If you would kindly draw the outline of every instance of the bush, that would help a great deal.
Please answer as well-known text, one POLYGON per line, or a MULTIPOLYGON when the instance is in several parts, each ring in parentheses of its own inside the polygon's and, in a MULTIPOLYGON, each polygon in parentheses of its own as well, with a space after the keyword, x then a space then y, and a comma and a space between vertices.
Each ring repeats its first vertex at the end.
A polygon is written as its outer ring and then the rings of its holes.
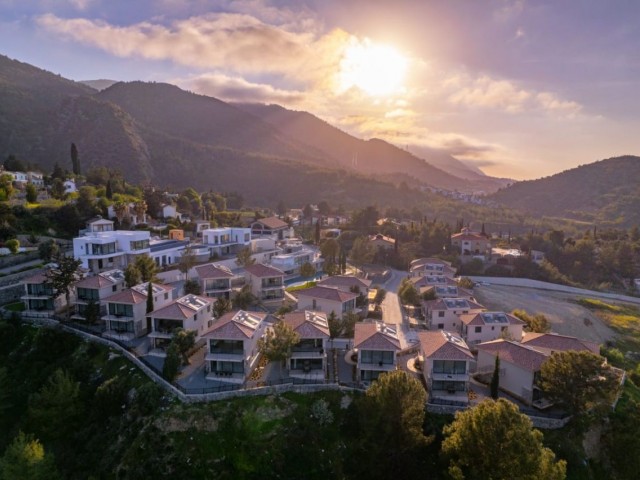
POLYGON ((20 246, 20 242, 16 239, 10 239, 5 242, 5 247, 9 249, 12 254, 17 254, 19 250, 20 246))

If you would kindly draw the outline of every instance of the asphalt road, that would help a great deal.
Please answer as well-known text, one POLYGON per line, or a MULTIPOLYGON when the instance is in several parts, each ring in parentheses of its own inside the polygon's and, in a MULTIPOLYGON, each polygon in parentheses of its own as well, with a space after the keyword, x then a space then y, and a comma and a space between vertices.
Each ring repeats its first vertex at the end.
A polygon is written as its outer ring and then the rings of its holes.
POLYGON ((413 344, 412 340, 417 340, 417 334, 410 329, 408 321, 403 314, 398 297, 397 291, 403 278, 407 277, 407 271, 391 270, 391 276, 385 283, 381 285, 387 292, 385 299, 381 306, 383 318, 384 322, 389 325, 396 325, 402 349, 413 344))

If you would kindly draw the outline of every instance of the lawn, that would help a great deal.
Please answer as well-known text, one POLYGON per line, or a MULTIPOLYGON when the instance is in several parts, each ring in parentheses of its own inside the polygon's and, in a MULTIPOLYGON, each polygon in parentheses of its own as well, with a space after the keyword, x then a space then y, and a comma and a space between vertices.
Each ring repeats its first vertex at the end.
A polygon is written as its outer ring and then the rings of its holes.
POLYGON ((624 353, 629 352, 636 352, 640 353, 640 308, 636 306, 621 304, 611 304, 600 300, 588 298, 583 298, 578 301, 579 304, 591 310, 609 326, 620 335, 616 341, 616 347, 624 353))
POLYGON ((5 309, 12 312, 21 312, 25 310, 25 306, 23 302, 16 302, 4 306, 5 309))

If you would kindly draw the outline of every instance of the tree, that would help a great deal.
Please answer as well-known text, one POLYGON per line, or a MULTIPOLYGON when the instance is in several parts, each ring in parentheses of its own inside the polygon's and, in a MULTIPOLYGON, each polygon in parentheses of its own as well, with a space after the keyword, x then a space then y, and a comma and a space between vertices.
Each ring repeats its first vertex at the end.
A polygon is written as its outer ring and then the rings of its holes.
POLYGON ((52 179, 60 179, 58 180, 64 181, 66 177, 64 170, 60 167, 60 165, 56 162, 53 169, 51 176, 52 179))
POLYGON ((38 246, 38 250, 39 256, 42 260, 46 262, 50 262, 53 257, 59 255, 59 248, 53 239, 49 239, 41 242, 38 246))
POLYGON ((320 251, 322 256, 326 261, 328 260, 337 263, 340 252, 340 244, 336 239, 332 238, 326 238, 320 245, 320 251))
POLYGON ((551 325, 547 317, 543 314, 529 315, 526 311, 517 309, 512 311, 512 315, 513 315, 526 323, 526 330, 531 332, 542 333, 546 333, 551 331, 551 325))
POLYGON ((373 302, 378 308, 383 303, 386 297, 387 291, 383 288, 381 287, 376 290, 376 294, 374 298, 373 302))
POLYGON ((224 297, 220 297, 213 303, 213 313, 216 319, 218 319, 231 310, 232 306, 230 300, 224 297))
POLYGON ((454 422, 444 427, 443 432, 446 437, 442 445, 442 452, 449 461, 449 475, 456 480, 468 479, 519 480, 563 480, 566 475, 566 464, 563 460, 555 461, 555 454, 549 449, 544 447, 542 442, 543 436, 541 432, 532 428, 532 421, 525 415, 520 413, 516 405, 504 399, 496 400, 485 400, 476 407, 456 413, 454 422))
POLYGON ((78 150, 75 144, 76 143, 71 143, 71 148, 70 152, 72 164, 72 170, 74 174, 78 176, 81 175, 80 160, 79 162, 78 154, 78 150))
POLYGON ((20 244, 19 240, 14 238, 14 239, 7 240, 5 243, 5 247, 8 248, 11 254, 16 254, 19 252, 20 244))
POLYGON ((58 369, 49 377, 43 387, 30 398, 28 412, 28 424, 46 441, 66 438, 74 432, 83 414, 83 405, 80 395, 80 384, 73 379, 70 374, 62 370, 58 369))
POLYGON ((316 224, 315 226, 314 239, 316 245, 319 245, 320 241, 321 234, 321 230, 320 219, 316 224))
POLYGON ((355 239, 354 243, 350 252, 350 256, 351 260, 356 267, 360 267, 364 264, 369 263, 373 260, 375 253, 375 248, 367 238, 362 236, 355 239))
POLYGON ((330 336, 331 339, 334 339, 340 336, 342 332, 342 327, 343 325, 341 319, 337 317, 335 311, 331 311, 331 312, 327 317, 328 324, 330 336))
POLYGON ((0 480, 56 480, 61 478, 59 473, 56 468, 53 456, 45 452, 44 448, 40 441, 31 435, 24 434, 21 430, 9 445, 0 459, 0 480))
POLYGON ((171 342, 167 348, 166 355, 163 366, 163 377, 170 382, 173 382, 177 376, 179 372, 181 364, 181 359, 179 351, 177 346, 175 343, 171 342))
POLYGON ((182 363, 187 366, 189 363, 188 352, 193 348, 195 344, 195 340, 197 332, 194 330, 186 330, 182 328, 178 328, 173 331, 172 343, 176 345, 178 351, 182 358, 182 363))
POLYGON ((153 312, 154 308, 153 289, 153 284, 150 280, 148 283, 147 291, 146 308, 146 313, 148 314, 152 312, 153 312))
POLYGON ((38 194, 37 188, 32 183, 28 183, 26 186, 26 200, 28 203, 32 203, 32 204, 37 202, 38 194))
POLYGON ((157 272, 157 266, 153 259, 147 254, 140 254, 142 255, 137 255, 134 263, 140 273, 142 283, 143 282, 150 282, 154 281, 157 282, 156 274, 157 272))
POLYGON ((105 195, 107 199, 111 200, 113 197, 113 193, 111 179, 108 179, 106 184, 105 195))
POLYGON ((567 351, 563 352, 554 352, 541 366, 541 383, 543 394, 573 415, 583 415, 589 408, 602 407, 611 403, 615 392, 618 379, 610 366, 605 363, 603 358, 593 353, 585 351, 567 351))
POLYGON ((66 195, 66 191, 63 180, 59 178, 55 178, 51 186, 51 196, 56 199, 60 199, 60 200, 64 199, 66 195))
POLYGON ((398 292, 398 296, 403 304, 408 305, 420 305, 420 296, 418 291, 411 281, 405 277, 401 283, 398 292))
POLYGON ((96 190, 94 187, 85 185, 79 188, 78 193, 78 198, 76 202, 77 207, 80 213, 85 217, 90 217, 98 213, 96 203, 96 190))
POLYGON ((249 285, 245 285, 244 287, 233 296, 232 301, 234 308, 245 310, 252 305, 256 303, 257 299, 253 294, 249 285))
POLYGON ((72 257, 67 257, 62 254, 58 254, 54 259, 54 267, 49 269, 45 274, 48 281, 51 285, 53 292, 52 299, 64 294, 67 308, 66 312, 67 320, 69 319, 71 302, 70 301, 70 296, 72 285, 80 278, 79 268, 82 262, 72 257))
POLYGON ((300 268, 300 275, 305 278, 310 278, 316 275, 316 270, 314 266, 310 263, 309 262, 305 262, 300 268))
POLYGON ((130 288, 140 283, 141 283, 141 274, 138 268, 135 263, 131 263, 125 268, 124 274, 125 284, 127 288, 130 288))
POLYGON ((134 207, 134 211, 136 215, 137 219, 137 223, 143 223, 145 217, 144 216, 147 210, 147 203, 142 199, 135 202, 134 207))
POLYGON ((259 352, 272 362, 279 362, 281 368, 283 362, 290 356, 292 347, 300 341, 300 335, 294 331, 292 327, 283 321, 277 321, 272 328, 268 329, 263 337, 259 339, 257 345, 259 352))
POLYGON ((255 264, 256 259, 252 257, 251 247, 246 247, 238 251, 237 256, 235 263, 240 267, 244 267, 255 264))
POLYGON ((458 282, 459 287, 464 289, 469 290, 473 289, 474 285, 474 283, 470 278, 466 277, 462 277, 458 282))
POLYGON ((189 294, 200 295, 202 294, 202 289, 199 281, 195 279, 190 279, 185 281, 184 288, 184 293, 185 295, 189 294))
POLYGON ((0 201, 9 201, 14 191, 13 182, 13 176, 9 174, 0 174, 0 201))
POLYGON ((285 204, 283 200, 280 200, 277 205, 276 209, 276 213, 280 216, 285 216, 287 212, 287 209, 285 204))
POLYGON ((97 324, 100 319, 100 307, 92 298, 88 303, 85 310, 85 319, 88 324, 97 324))
POLYGON ((304 220, 311 224, 313 212, 313 208, 309 205, 311 204, 306 204, 303 208, 303 212, 304 220))
POLYGON ((26 172, 28 168, 22 160, 18 159, 15 155, 11 154, 6 159, 3 164, 4 170, 8 171, 19 172, 26 172))
POLYGON ((196 263, 196 254, 191 245, 187 245, 182 252, 180 259, 178 263, 178 268, 185 276, 185 280, 189 280, 188 274, 192 267, 193 268, 196 263))
POLYGON ((353 312, 346 312, 342 317, 342 326, 343 336, 351 339, 354 335, 355 326, 359 319, 358 315, 353 312))
POLYGON ((499 355, 497 355, 495 361, 494 369, 490 385, 490 392, 491 398, 495 400, 498 399, 499 392, 500 370, 500 360, 499 355))
POLYGON ((129 207, 126 203, 121 201, 118 201, 113 204, 113 208, 118 224, 121 224, 125 217, 127 216, 129 207))
MULTIPOLYGON (((423 434, 423 425, 425 417, 426 392, 418 380, 400 370, 380 375, 372 384, 363 397, 356 401, 359 425, 355 432, 356 452, 367 456, 367 465, 356 465, 363 462, 358 461, 354 468, 365 470, 353 477, 359 478, 371 478, 375 479, 402 478, 409 478, 420 470, 419 466, 426 455, 424 450, 433 439, 423 434)), ((355 454, 354 458, 364 458, 355 454)))

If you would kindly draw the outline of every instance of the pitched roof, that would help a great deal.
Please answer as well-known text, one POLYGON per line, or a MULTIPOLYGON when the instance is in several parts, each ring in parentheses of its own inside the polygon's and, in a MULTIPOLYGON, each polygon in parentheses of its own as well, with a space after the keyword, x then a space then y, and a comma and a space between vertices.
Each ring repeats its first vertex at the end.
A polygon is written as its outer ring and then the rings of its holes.
POLYGON ((321 312, 307 311, 298 311, 294 312, 291 312, 284 315, 283 321, 289 325, 299 334, 302 339, 307 338, 319 338, 323 337, 328 338, 330 335, 328 323, 326 314, 321 312))
POLYGON ((479 312, 481 313, 466 314, 460 315, 460 318, 463 323, 470 326, 479 325, 524 325, 526 322, 510 314, 502 312, 479 312))
POLYGON ((146 296, 137 291, 130 289, 126 289, 119 292, 104 299, 105 302, 119 303, 132 304, 136 304, 146 302, 146 296))
POLYGON ((539 348, 548 349, 554 351, 591 351, 592 353, 599 354, 600 350, 599 344, 589 341, 579 339, 575 337, 561 335, 554 333, 538 333, 526 332, 522 339, 522 343, 534 348, 539 348))
POLYGON ((218 265, 212 263, 196 267, 195 269, 200 279, 215 278, 232 278, 233 276, 232 272, 226 267, 218 265))
POLYGON ((272 277, 283 276, 285 275, 283 271, 274 267, 268 265, 262 264, 252 264, 244 267, 247 272, 254 276, 262 278, 265 277, 272 277))
POLYGON ((400 342, 398 338, 396 330, 381 322, 374 322, 372 323, 358 323, 355 325, 354 340, 354 348, 372 350, 400 350, 400 342))
POLYGON ((484 308, 483 306, 475 302, 462 298, 441 298, 436 300, 424 301, 422 304, 431 310, 452 310, 456 309, 471 310, 480 310, 484 308))
POLYGON ((120 280, 124 281, 124 273, 120 270, 112 270, 110 271, 102 272, 96 275, 86 277, 76 282, 75 287, 88 288, 98 289, 116 284, 120 280))
POLYGON ((435 285, 444 285, 457 286, 457 283, 452 279, 443 275, 423 275, 416 277, 412 277, 408 280, 416 287, 428 286, 435 285))
POLYGON ((421 266, 427 264, 438 264, 450 266, 450 262, 447 262, 443 260, 436 258, 431 257, 427 258, 423 258, 415 259, 410 263, 410 267, 412 268, 421 266))
POLYGON ((418 336, 423 354, 427 358, 442 360, 464 360, 473 359, 473 356, 464 340, 459 336, 453 333, 442 330, 437 331, 419 332, 418 336))
POLYGON ((287 228, 290 226, 285 222, 277 217, 273 216, 257 220, 252 223, 260 223, 265 227, 269 229, 276 229, 287 228))
POLYGON ((217 339, 223 339, 242 340, 246 338, 250 338, 258 328, 267 315, 266 313, 258 312, 248 312, 241 310, 226 313, 218 319, 211 330, 202 337, 217 339))
POLYGON ((294 292, 298 297, 303 296, 339 302, 343 303, 353 299, 357 298, 358 294, 351 292, 345 292, 336 288, 321 286, 316 285, 316 286, 294 292))
POLYGON ((548 357, 547 355, 523 344, 502 339, 492 341, 483 343, 476 345, 477 351, 483 351, 500 356, 500 360, 511 363, 532 372, 539 371, 543 363, 548 357))
POLYGON ((154 311, 149 314, 151 317, 158 318, 158 317, 171 319, 184 320, 192 317, 201 309, 205 306, 212 304, 211 299, 191 294, 189 294, 173 301, 169 304, 154 311))
POLYGON ((369 236, 369 240, 372 241, 380 240, 383 241, 390 243, 395 243, 395 239, 391 237, 386 236, 382 234, 374 234, 369 236))
POLYGON ((342 286, 347 287, 357 286, 361 288, 368 288, 372 285, 372 281, 368 279, 362 279, 354 276, 344 275, 338 275, 334 276, 330 276, 323 280, 317 283, 317 285, 331 287, 338 287, 342 286))
POLYGON ((44 272, 41 272, 26 278, 22 279, 21 283, 35 284, 39 284, 47 282, 48 280, 44 272))

